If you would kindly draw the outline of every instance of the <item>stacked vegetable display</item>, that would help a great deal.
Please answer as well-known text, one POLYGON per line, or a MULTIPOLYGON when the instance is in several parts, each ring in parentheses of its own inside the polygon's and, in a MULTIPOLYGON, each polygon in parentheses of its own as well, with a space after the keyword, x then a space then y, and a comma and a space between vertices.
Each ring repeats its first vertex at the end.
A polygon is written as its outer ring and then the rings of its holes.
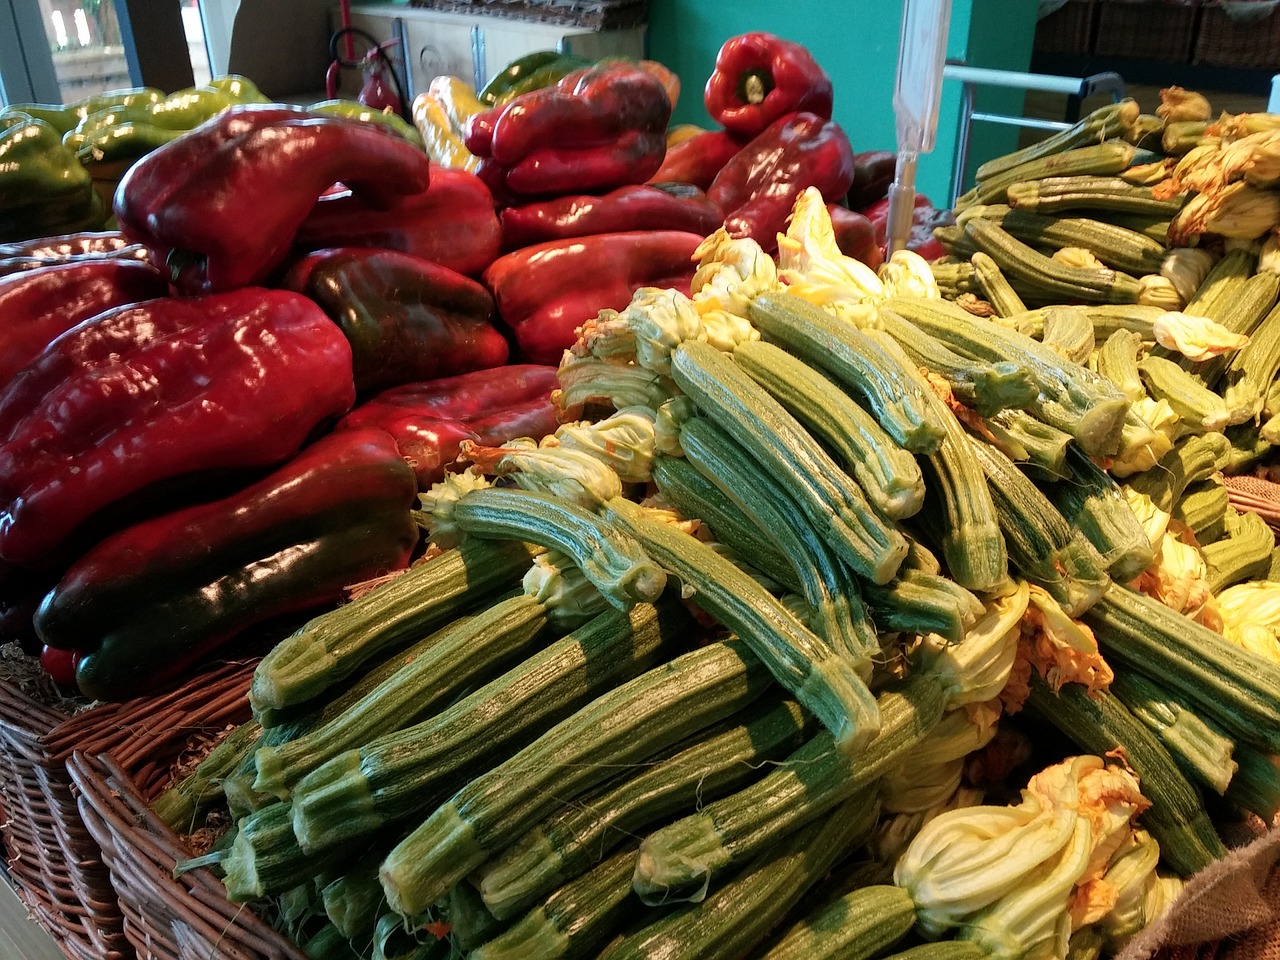
MULTIPOLYGON (((1187 486, 1209 483, 1234 447, 1172 411, 1157 422, 1130 384, 1063 355, 1107 324, 1145 344, 1212 359, 1241 348, 1220 322, 1138 306, 1044 308, 1028 334, 971 297, 964 307, 940 297, 934 277, 957 267, 899 253, 877 274, 839 251, 824 200, 815 188, 800 195, 774 261, 752 240, 717 231, 702 242, 690 291, 648 287, 583 326, 560 366, 556 434, 494 447, 465 443, 459 471, 422 497, 422 519, 438 555, 360 600, 311 622, 262 661, 250 693, 257 719, 160 805, 178 825, 221 791, 238 820, 232 841, 192 864, 216 864, 234 900, 275 897, 282 921, 317 956, 640 957, 883 956, 909 935, 935 941, 925 955, 1019 957, 1110 952, 1167 909, 1181 882, 1225 854, 1204 795, 1271 819, 1280 808, 1280 663, 1216 630, 1214 595, 1270 568, 1274 537, 1258 518, 1185 496, 1187 486), (1011 767, 1007 743, 1024 715, 1066 741, 1034 754, 1042 768, 1009 806, 983 805, 977 764, 1011 767), (1181 547, 1203 558, 1197 580, 1181 547)), ((1037 302, 1023 280, 1006 280, 1008 290, 1037 302)))
POLYGON ((235 901, 259 901, 314 957, 549 957, 1098 956, 1163 914, 1184 879, 1226 852, 1208 808, 1275 816, 1280 806, 1280 664, 1273 627, 1248 616, 1273 599, 1274 536, 1258 517, 1232 508, 1221 475, 1264 460, 1271 445, 1280 323, 1266 234, 1276 226, 1266 118, 1209 118, 1194 98, 1171 99, 1158 118, 1119 103, 1045 144, 989 164, 939 239, 951 255, 932 264, 905 252, 875 270, 842 250, 839 199, 856 175, 817 68, 776 37, 728 43, 716 71, 745 82, 735 96, 707 85, 722 131, 703 132, 706 195, 645 184, 692 157, 667 148, 671 94, 658 71, 620 62, 587 66, 458 119, 434 84, 460 170, 433 165, 402 136, 273 104, 230 109, 133 165, 116 198, 121 223, 183 297, 110 293, 25 362, 0 397, 8 523, 0 527, 0 555, 43 601, 35 622, 47 641, 101 640, 78 664, 83 689, 113 697, 167 677, 264 618, 325 607, 262 660, 249 695, 255 714, 157 805, 179 832, 222 803, 236 822, 214 851, 183 866, 214 865, 235 901), (496 305, 526 357, 560 363, 509 369, 489 321, 496 305), (346 584, 404 570, 336 609, 346 584), (452 244, 430 210, 475 227, 452 244), (452 349, 473 366, 465 374, 437 362, 452 349), (271 146, 313 160, 301 176, 271 146))

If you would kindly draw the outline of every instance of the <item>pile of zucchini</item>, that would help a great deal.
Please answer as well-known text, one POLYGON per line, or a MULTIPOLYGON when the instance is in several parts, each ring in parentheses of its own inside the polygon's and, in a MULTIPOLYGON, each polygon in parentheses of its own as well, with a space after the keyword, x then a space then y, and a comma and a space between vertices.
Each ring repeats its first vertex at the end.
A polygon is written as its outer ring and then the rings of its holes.
MULTIPOLYGON (((1278 282, 1255 243, 1217 251, 1207 234, 1191 267, 1161 234, 1186 198, 1157 199, 1160 124, 1117 104, 1039 147, 986 166, 943 239, 954 254, 932 268, 942 297, 879 296, 844 312, 824 309, 770 281, 742 296, 736 341, 699 328, 698 295, 639 291, 681 323, 654 330, 658 310, 610 313, 567 354, 560 401, 570 422, 552 439, 464 453, 474 465, 423 497, 429 559, 352 602, 314 618, 260 662, 249 694, 255 718, 226 738, 194 773, 158 799, 157 810, 181 834, 226 804, 235 825, 211 853, 181 865, 215 867, 232 900, 262 905, 313 958, 647 958, 998 957, 1011 955, 977 937, 923 943, 911 894, 892 884, 893 857, 932 814, 982 798, 963 777, 996 728, 970 721, 984 710, 1025 708, 1034 729, 1057 728, 1076 753, 1123 755, 1152 805, 1141 816, 1167 871, 1189 877, 1225 853, 1207 810, 1280 812, 1280 665, 1223 637, 1207 614, 1214 594, 1280 568, 1271 530, 1228 503, 1221 477, 1265 460, 1280 357, 1278 282), (1022 698, 1008 691, 1032 615, 1057 617, 1104 658, 1114 678, 1100 691, 1047 675, 1038 660, 1022 698), (1247 346, 1200 362, 1158 342, 1159 318, 1175 307, 1249 338, 1247 346), (1194 611, 1149 587, 1174 529, 1200 554, 1207 597, 1194 611), (1088 249, 1104 266, 1063 263, 1058 247, 1088 249)), ((1096 956, 1119 945, 1084 927, 1078 956, 1096 956)))

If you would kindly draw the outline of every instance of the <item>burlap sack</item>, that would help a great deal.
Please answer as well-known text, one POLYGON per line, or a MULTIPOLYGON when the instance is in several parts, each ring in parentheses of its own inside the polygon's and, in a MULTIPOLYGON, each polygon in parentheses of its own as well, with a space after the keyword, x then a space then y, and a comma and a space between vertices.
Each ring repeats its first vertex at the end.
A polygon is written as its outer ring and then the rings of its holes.
POLYGON ((1255 819, 1245 829, 1256 838, 1234 849, 1228 857, 1192 877, 1168 913, 1129 942, 1116 960, 1280 960, 1280 819, 1267 832, 1262 822, 1255 819))

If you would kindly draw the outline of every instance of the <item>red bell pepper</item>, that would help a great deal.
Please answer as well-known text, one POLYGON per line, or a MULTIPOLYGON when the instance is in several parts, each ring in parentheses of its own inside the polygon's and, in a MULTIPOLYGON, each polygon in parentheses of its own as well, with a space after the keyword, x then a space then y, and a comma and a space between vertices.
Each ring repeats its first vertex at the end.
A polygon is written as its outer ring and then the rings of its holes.
POLYGON ((354 400, 350 347, 340 331, 313 302, 293 292, 246 288, 209 297, 157 299, 104 312, 59 336, 0 392, 0 559, 27 565, 42 562, 96 512, 155 485, 205 472, 264 467, 279 463, 294 453, 317 426, 348 411, 354 400))
POLYGON ((506 366, 393 387, 379 393, 357 406, 339 421, 338 426, 344 428, 382 423, 391 418, 411 415, 431 419, 471 420, 529 400, 547 397, 558 384, 557 367, 534 364, 512 364, 506 366))
POLYGON ((41 651, 39 659, 42 668, 49 677, 59 686, 65 688, 71 688, 75 686, 76 670, 82 655, 77 651, 59 649, 45 645, 41 651))
POLYGON ((549 396, 557 384, 556 368, 548 366, 514 365, 390 389, 359 406, 339 422, 336 429, 376 426, 392 435, 402 456, 415 471, 420 489, 425 490, 443 477, 447 467, 456 460, 465 439, 484 445, 502 445, 520 436, 538 439, 554 431, 558 424, 557 412, 549 396))
POLYGON ((131 243, 118 231, 76 233, 0 245, 0 276, 66 263, 75 263, 102 260, 148 260, 148 252, 143 244, 131 243))
POLYGON ((468 276, 477 277, 500 255, 501 232, 492 194, 482 181, 466 170, 432 165, 429 188, 403 196, 387 210, 375 210, 349 192, 324 197, 316 203, 298 230, 295 240, 296 248, 305 251, 344 246, 375 247, 396 250, 429 260, 468 276))
POLYGON ((724 130, 702 132, 667 149, 662 164, 650 179, 650 183, 687 183, 706 191, 719 172, 745 143, 724 130))
POLYGON ((84 320, 112 308, 165 296, 168 292, 168 282, 147 262, 122 259, 97 259, 77 263, 71 262, 22 272, 0 279, 0 373, 0 384, 6 383, 41 352, 55 337, 84 320))
POLYGON ((883 249, 876 237, 875 228, 868 217, 837 204, 832 203, 827 205, 837 244, 843 254, 859 260, 874 270, 878 269, 883 261, 883 249))
POLYGON ((707 195, 726 212, 724 226, 732 237, 752 237, 767 251, 775 251, 777 233, 783 232, 796 198, 806 187, 815 186, 827 202, 839 201, 847 192, 854 178, 853 152, 847 136, 837 124, 810 113, 795 113, 778 120, 749 143, 720 170, 707 195))
POLYGON ((627 183, 643 183, 660 167, 672 105, 662 82, 649 71, 626 61, 607 61, 571 73, 555 84, 518 96, 501 107, 470 117, 462 135, 468 151, 482 159, 476 171, 501 201, 576 193, 604 192, 627 183))
POLYGON ((558 365, 564 350, 574 342, 577 328, 604 308, 622 309, 629 303, 635 290, 642 286, 674 287, 688 293, 694 269, 691 259, 703 236, 695 233, 672 231, 630 231, 542 243, 509 253, 497 260, 485 273, 484 282, 494 294, 502 320, 513 330, 524 361, 558 365))
MULTIPOLYGON (((933 228, 954 223, 954 215, 948 210, 941 210, 934 207, 928 197, 917 193, 914 203, 912 224, 906 248, 915 252, 927 260, 932 261, 946 255, 947 251, 933 236, 933 228)), ((862 210, 875 228, 877 244, 883 249, 886 241, 889 201, 887 197, 862 210)))
POLYGON ((336 116, 313 116, 270 108, 236 107, 145 156, 127 171, 116 192, 115 213, 125 235, 148 246, 155 262, 165 264, 178 291, 189 294, 222 291, 263 281, 286 257, 297 232, 321 193, 340 180, 372 207, 389 207, 397 196, 426 190, 430 165, 424 153, 402 137, 378 125, 336 116))
POLYGON ((566 196, 504 209, 500 214, 504 247, 509 250, 545 241, 629 230, 676 230, 708 234, 720 227, 723 215, 701 190, 685 185, 683 190, 667 190, 641 183, 620 187, 602 196, 578 195, 566 196))
POLYGON ((750 32, 728 39, 718 53, 714 69, 704 89, 704 103, 710 117, 731 133, 743 138, 753 138, 785 115, 803 111, 828 119, 832 117, 833 85, 829 77, 804 46, 769 33, 750 32))
POLYGON ((385 432, 366 428, 325 435, 264 478, 224 498, 187 507, 132 525, 104 539, 77 560, 43 601, 35 618, 36 631, 48 646, 79 651, 74 677, 83 695, 116 701, 150 692, 258 623, 340 602, 347 586, 404 568, 419 537, 411 511, 418 491, 414 477, 385 432))
POLYGON ((359 394, 410 382, 458 374, 502 365, 508 359, 509 345, 493 324, 494 298, 481 284, 436 263, 393 250, 347 247, 318 251, 305 257, 291 269, 281 285, 311 298, 339 327, 352 346, 354 381, 359 394))
POLYGON ((896 171, 897 154, 889 151, 870 151, 855 154, 855 179, 846 199, 849 208, 858 211, 886 197, 896 171))

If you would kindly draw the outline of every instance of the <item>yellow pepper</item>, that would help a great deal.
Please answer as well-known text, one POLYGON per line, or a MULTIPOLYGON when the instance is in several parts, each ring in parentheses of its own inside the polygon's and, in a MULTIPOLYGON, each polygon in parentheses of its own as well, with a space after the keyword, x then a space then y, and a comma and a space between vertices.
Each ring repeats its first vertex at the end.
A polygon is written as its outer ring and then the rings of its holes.
POLYGON ((422 136, 427 154, 434 161, 444 166, 474 171, 479 160, 466 149, 462 139, 462 128, 470 116, 488 109, 478 98, 473 88, 460 78, 444 75, 433 79, 427 91, 417 96, 412 105, 413 122, 422 136))

